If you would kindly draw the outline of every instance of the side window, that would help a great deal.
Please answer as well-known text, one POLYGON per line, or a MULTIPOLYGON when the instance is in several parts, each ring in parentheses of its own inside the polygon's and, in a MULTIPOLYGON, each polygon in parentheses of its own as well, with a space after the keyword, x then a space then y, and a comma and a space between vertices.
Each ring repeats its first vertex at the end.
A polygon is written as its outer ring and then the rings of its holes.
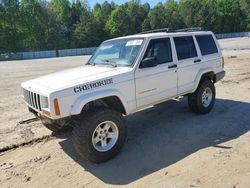
POLYGON ((194 42, 192 36, 184 36, 180 37, 174 37, 174 40, 176 48, 178 59, 179 60, 187 59, 190 58, 197 57, 197 54, 194 42))
POLYGON ((167 62, 172 62, 172 53, 170 40, 169 38, 165 38, 163 39, 152 39, 149 44, 143 59, 149 57, 155 57, 158 64, 169 63, 167 62))
POLYGON ((218 51, 217 47, 213 38, 212 35, 199 35, 195 36, 202 54, 203 56, 206 55, 217 53, 218 51))

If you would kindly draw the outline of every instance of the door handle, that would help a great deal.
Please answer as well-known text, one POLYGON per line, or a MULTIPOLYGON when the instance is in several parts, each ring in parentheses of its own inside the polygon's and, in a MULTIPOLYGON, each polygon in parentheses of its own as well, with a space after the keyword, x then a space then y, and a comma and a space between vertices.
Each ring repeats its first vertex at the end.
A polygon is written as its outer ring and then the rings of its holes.
POLYGON ((201 62, 201 59, 197 59, 193 61, 195 62, 193 63, 201 62))
POLYGON ((176 68, 177 68, 177 64, 172 65, 168 66, 169 69, 176 68))

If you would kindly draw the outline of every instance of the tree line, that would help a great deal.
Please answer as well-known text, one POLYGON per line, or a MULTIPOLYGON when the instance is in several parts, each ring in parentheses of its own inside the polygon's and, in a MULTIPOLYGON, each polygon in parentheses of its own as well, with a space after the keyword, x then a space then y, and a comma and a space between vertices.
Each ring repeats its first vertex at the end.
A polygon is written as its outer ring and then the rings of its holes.
POLYGON ((104 40, 115 37, 133 34, 148 30, 162 28, 169 28, 176 29, 190 27, 202 27, 217 33, 240 32, 250 30, 250 0, 182 0, 178 1, 172 0, 167 0, 152 7, 147 3, 143 4, 138 0, 131 0, 122 5, 118 5, 113 2, 110 3, 106 1, 101 4, 97 3, 92 9, 86 0, 74 0, 73 2, 68 0, 53 0, 49 1, 43 0, 2 0, 0 4, 0 52, 9 52, 62 49, 67 48, 77 48, 98 46, 104 40))

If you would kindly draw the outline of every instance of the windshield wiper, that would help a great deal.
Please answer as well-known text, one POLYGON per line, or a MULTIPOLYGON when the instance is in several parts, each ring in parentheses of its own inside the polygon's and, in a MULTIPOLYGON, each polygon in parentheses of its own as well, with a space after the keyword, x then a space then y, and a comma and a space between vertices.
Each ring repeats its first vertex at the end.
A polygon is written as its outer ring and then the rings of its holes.
POLYGON ((96 65, 93 61, 93 63, 88 62, 87 65, 90 65, 95 66, 96 65))
POLYGON ((113 67, 117 67, 117 65, 115 61, 112 61, 108 59, 103 59, 105 60, 100 60, 106 62, 113 66, 113 67))

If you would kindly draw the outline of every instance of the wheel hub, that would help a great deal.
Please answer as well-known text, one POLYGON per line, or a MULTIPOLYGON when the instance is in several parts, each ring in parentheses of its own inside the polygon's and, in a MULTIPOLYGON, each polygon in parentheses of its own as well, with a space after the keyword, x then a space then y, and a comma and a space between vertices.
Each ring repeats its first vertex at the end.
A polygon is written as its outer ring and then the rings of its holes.
POLYGON ((106 121, 104 122, 103 122, 98 125, 93 133, 92 138, 92 143, 94 147, 97 151, 104 152, 109 150, 114 146, 117 141, 119 132, 118 131, 117 125, 114 122, 110 121, 106 121))
POLYGON ((205 107, 207 107, 211 104, 212 100, 212 91, 209 87, 205 89, 202 95, 202 105, 205 107))

